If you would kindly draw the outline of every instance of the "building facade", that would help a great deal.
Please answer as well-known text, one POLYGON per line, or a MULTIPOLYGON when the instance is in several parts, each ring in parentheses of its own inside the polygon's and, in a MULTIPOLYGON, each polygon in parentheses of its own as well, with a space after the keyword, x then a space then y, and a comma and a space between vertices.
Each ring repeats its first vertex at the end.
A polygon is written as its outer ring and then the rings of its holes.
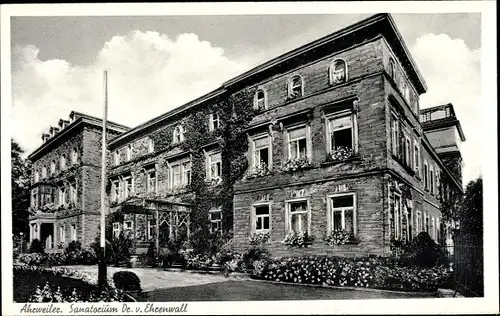
MULTIPOLYGON (((57 127, 51 127, 49 132, 42 135, 43 144, 27 158, 32 162, 31 197, 31 215, 29 219, 30 231, 30 242, 36 239, 41 241, 47 251, 54 251, 65 248, 68 243, 77 240, 88 246, 98 234, 100 217, 100 191, 101 169, 102 124, 100 119, 84 114, 72 111, 68 120, 60 120, 57 127)), ((129 128, 109 121, 108 130, 108 140, 129 129, 129 128)))
POLYGON ((275 255, 329 254, 355 256, 371 254, 386 255, 424 230, 437 242, 444 243, 447 218, 442 202, 452 195, 462 193, 459 146, 453 147, 452 128, 459 130, 460 142, 465 140, 456 116, 445 121, 422 120, 431 109, 420 110, 419 96, 427 91, 426 85, 390 15, 378 14, 278 57, 226 82, 210 93, 121 134, 109 142, 108 195, 111 214, 110 226, 114 235, 125 230, 134 238, 137 251, 143 251, 151 241, 162 247, 169 239, 196 234, 202 228, 211 232, 232 231, 234 249, 241 252, 252 246, 252 241, 266 236, 265 246, 275 255), (291 247, 283 242, 299 235, 306 239, 306 247, 291 247), (341 237, 346 241, 334 246, 327 242, 341 237))

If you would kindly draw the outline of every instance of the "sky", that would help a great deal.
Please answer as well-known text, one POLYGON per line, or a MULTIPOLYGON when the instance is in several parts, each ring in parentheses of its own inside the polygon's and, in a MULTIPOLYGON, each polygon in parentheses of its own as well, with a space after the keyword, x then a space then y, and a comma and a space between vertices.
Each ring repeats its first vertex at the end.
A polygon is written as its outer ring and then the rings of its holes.
MULTIPOLYGON (((108 69, 109 91, 109 120, 132 127, 164 113, 218 87, 223 82, 265 61, 365 18, 372 14, 327 14, 321 15, 246 15, 200 16, 104 17, 11 17, 12 125, 13 138, 18 141, 28 154, 41 145, 41 134, 74 110, 102 117, 103 94, 102 83, 103 69, 108 69)), ((427 93, 421 96, 421 108, 452 102, 467 139, 462 148, 464 163, 464 184, 481 175, 481 78, 480 73, 481 51, 481 14, 454 13, 450 14, 393 14, 394 19, 429 88, 427 93)))

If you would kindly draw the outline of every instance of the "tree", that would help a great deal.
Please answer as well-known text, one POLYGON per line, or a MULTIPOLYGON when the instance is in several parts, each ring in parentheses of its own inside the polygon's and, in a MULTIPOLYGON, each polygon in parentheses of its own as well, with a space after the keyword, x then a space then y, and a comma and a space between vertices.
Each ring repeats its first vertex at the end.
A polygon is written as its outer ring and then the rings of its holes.
POLYGON ((460 231, 465 234, 471 237, 482 239, 483 231, 483 190, 482 177, 469 182, 467 186, 462 204, 459 209, 460 231))
POLYGON ((13 139, 11 139, 11 167, 12 165, 11 174, 12 196, 12 218, 13 234, 18 237, 22 231, 26 236, 29 232, 28 227, 30 199, 30 180, 31 170, 29 162, 20 156, 25 152, 18 143, 13 139))

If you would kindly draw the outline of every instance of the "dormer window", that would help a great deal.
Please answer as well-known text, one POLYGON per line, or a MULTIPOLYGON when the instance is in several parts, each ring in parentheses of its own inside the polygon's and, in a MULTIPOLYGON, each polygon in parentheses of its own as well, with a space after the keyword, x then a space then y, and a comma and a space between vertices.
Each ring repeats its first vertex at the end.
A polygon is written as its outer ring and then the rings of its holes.
POLYGON ((114 162, 115 166, 118 166, 120 163, 120 157, 119 152, 117 149, 114 154, 114 162))
POLYGON ((65 155, 62 155, 60 158, 60 168, 61 170, 65 170, 66 168, 66 159, 65 155))
POLYGON ((395 63, 393 59, 391 57, 389 60, 389 68, 388 72, 390 77, 394 80, 395 80, 395 63))
POLYGON ((42 169, 42 179, 45 179, 47 176, 47 168, 44 166, 42 169))
POLYGON ((132 146, 130 145, 128 145, 126 151, 126 160, 127 162, 131 160, 132 154, 132 146))
POLYGON ((154 140, 151 138, 149 138, 148 141, 148 151, 149 153, 153 153, 154 151, 154 140))
POLYGON ((184 129, 182 125, 178 125, 174 130, 173 137, 173 142, 174 144, 179 143, 183 141, 184 141, 184 129))
POLYGON ((217 113, 213 113, 209 115, 209 131, 214 131, 218 129, 219 129, 220 125, 220 119, 218 114, 217 113))
POLYGON ((332 84, 336 84, 343 83, 347 81, 347 65, 345 61, 341 59, 338 59, 334 61, 330 67, 330 83, 332 84))
POLYGON ((254 99, 254 109, 257 110, 263 110, 267 109, 267 99, 265 90, 261 88, 256 91, 254 99))
POLYGON ((53 174, 55 173, 56 169, 56 164, 54 160, 52 160, 50 166, 50 173, 53 174))
POLYGON ((34 181, 36 184, 39 180, 39 173, 37 170, 34 175, 34 181))
POLYGON ((291 98, 295 98, 302 97, 304 88, 303 81, 302 77, 297 75, 297 76, 292 77, 289 84, 289 97, 291 98))

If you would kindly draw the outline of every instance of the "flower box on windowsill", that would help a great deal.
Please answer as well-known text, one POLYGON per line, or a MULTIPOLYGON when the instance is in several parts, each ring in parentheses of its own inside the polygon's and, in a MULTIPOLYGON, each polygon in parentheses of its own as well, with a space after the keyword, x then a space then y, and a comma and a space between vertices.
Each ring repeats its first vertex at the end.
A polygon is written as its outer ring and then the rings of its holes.
POLYGON ((290 159, 286 161, 282 169, 283 172, 294 172, 303 170, 308 169, 313 167, 312 163, 310 162, 308 158, 298 158, 294 159, 290 159))
POLYGON ((314 238, 307 233, 308 232, 304 233, 292 231, 286 235, 282 243, 290 247, 302 248, 311 246, 314 239, 314 238))
POLYGON ((248 179, 252 179, 254 178, 266 176, 270 174, 271 172, 265 163, 261 165, 256 167, 248 173, 247 178, 248 179))
POLYGON ((319 164, 323 167, 344 163, 356 161, 361 159, 360 155, 359 154, 355 154, 348 158, 341 160, 329 160, 328 158, 324 161, 319 164))

